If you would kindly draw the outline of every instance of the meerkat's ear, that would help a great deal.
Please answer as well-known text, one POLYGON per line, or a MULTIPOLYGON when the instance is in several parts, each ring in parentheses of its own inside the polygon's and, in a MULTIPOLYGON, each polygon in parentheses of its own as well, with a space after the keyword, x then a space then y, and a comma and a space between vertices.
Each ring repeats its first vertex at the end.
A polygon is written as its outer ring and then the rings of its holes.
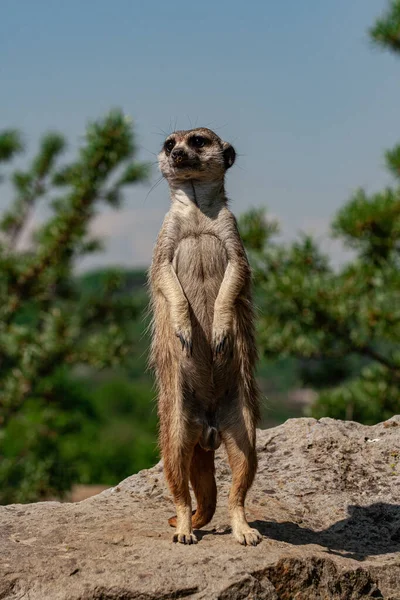
POLYGON ((223 154, 225 167, 226 171, 228 169, 234 164, 236 156, 236 153, 232 145, 227 142, 223 142, 223 154))

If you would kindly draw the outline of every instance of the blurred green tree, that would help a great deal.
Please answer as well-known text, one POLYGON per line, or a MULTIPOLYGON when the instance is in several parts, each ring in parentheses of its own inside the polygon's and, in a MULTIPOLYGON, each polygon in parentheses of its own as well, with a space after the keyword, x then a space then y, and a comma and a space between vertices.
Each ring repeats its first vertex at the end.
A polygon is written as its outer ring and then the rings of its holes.
MULTIPOLYGON (((303 381, 321 389, 312 413, 317 417, 326 416, 359 420, 365 423, 373 423, 387 418, 400 411, 400 188, 396 186, 370 196, 360 189, 338 213, 332 224, 332 234, 352 250, 354 258, 340 269, 334 269, 313 238, 305 235, 299 241, 287 246, 276 242, 277 224, 266 217, 262 210, 254 210, 240 218, 240 227, 254 267, 260 316, 259 341, 264 354, 271 357, 291 356, 299 358, 303 366, 303 381)), ((391 1, 388 11, 370 31, 373 41, 400 54, 400 0, 391 1)), ((385 154, 387 166, 396 178, 400 178, 400 145, 385 154)))
POLYGON ((124 282, 119 272, 108 272, 99 288, 83 294, 72 273, 77 259, 100 248, 98 240, 90 239, 88 230, 90 222, 102 202, 114 207, 121 205, 123 188, 144 179, 148 173, 148 166, 135 160, 136 148, 132 123, 118 110, 110 112, 105 118, 88 125, 84 142, 75 160, 61 166, 59 160, 66 147, 64 136, 51 132, 41 139, 39 149, 28 168, 6 173, 7 163, 23 150, 22 136, 15 130, 0 131, 0 161, 3 165, 2 181, 10 179, 15 199, 0 221, 0 503, 35 500, 50 494, 59 494, 68 489, 76 476, 74 464, 68 461, 68 452, 63 452, 65 435, 80 431, 83 417, 95 417, 89 391, 74 381, 71 369, 78 364, 100 369, 121 363, 130 351, 131 338, 127 333, 126 323, 136 316, 138 308, 133 297, 118 292, 124 282), (48 220, 36 230, 30 251, 19 251, 18 243, 40 200, 47 202, 48 220))

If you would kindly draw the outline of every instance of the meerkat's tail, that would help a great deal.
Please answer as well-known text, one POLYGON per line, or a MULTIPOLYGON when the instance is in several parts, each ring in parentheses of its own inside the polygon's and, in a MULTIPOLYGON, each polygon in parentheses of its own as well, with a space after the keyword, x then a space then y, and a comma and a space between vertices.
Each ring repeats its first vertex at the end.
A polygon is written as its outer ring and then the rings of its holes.
POLYGON ((196 445, 194 451, 191 463, 190 474, 190 479, 197 503, 197 508, 192 518, 192 527, 197 529, 202 527, 211 521, 216 508, 217 492, 215 477, 214 454, 213 450, 208 451, 204 449, 199 445, 196 445))
MULTIPOLYGON (((197 530, 210 522, 215 512, 217 497, 217 491, 215 479, 214 451, 206 451, 198 444, 195 445, 190 470, 190 479, 197 503, 197 508, 192 514, 192 527, 197 530)), ((170 526, 176 527, 176 515, 168 520, 170 526)))

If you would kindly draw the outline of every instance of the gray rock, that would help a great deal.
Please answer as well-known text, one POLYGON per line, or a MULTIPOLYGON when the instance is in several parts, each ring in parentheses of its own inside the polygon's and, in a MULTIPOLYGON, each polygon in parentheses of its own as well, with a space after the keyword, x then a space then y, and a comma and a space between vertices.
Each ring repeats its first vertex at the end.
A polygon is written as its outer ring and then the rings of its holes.
POLYGON ((329 419, 293 419, 276 428, 258 432, 259 468, 255 483, 248 497, 247 510, 249 519, 265 536, 258 547, 243 547, 235 542, 229 532, 229 518, 226 510, 230 473, 223 451, 218 454, 217 465, 219 498, 217 511, 212 523, 198 533, 199 543, 193 547, 171 543, 173 530, 167 525, 167 518, 175 512, 163 478, 162 464, 128 478, 116 487, 75 505, 52 502, 0 507, 0 599, 15 600, 163 600, 188 597, 198 600, 256 599, 261 600, 352 600, 368 598, 400 599, 400 416, 386 422, 372 427, 329 419))

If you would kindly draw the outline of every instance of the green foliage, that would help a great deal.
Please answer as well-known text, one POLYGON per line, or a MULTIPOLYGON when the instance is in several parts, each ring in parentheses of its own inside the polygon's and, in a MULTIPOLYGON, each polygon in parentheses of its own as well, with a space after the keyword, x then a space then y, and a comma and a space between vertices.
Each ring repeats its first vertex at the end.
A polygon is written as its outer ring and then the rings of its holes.
POLYGON ((376 363, 372 363, 361 370, 359 376, 346 382, 332 389, 327 389, 322 392, 312 414, 318 418, 325 416, 332 416, 371 424, 391 418, 394 412, 398 412, 400 401, 399 395, 400 383, 399 373, 376 363))
POLYGON ((153 391, 146 379, 132 381, 121 372, 119 376, 114 374, 104 382, 97 384, 91 394, 91 403, 95 411, 96 419, 86 420, 81 432, 74 436, 70 436, 63 445, 68 459, 68 464, 73 465, 77 473, 76 481, 87 484, 114 484, 129 475, 155 463, 157 459, 156 434, 157 423, 153 391))
POLYGON ((22 138, 19 132, 15 130, 10 129, 0 132, 0 162, 4 162, 11 159, 14 155, 23 150, 22 138))
POLYGON ((82 422, 93 418, 93 412, 88 395, 82 387, 70 377, 66 368, 58 370, 51 380, 53 396, 47 397, 47 390, 49 379, 42 381, 38 388, 38 396, 30 396, 26 399, 23 409, 18 411, 2 431, 1 443, 2 457, 0 464, 0 480, 2 484, 0 492, 1 503, 34 501, 43 497, 62 494, 67 491, 78 475, 75 465, 68 460, 63 450, 63 440, 81 431, 82 422))
POLYGON ((266 244, 275 234, 279 233, 279 226, 276 220, 264 220, 264 211, 261 207, 257 209, 252 209, 241 216, 240 224, 242 240, 247 247, 249 251, 260 252, 266 244))
POLYGON ((399 190, 389 190, 370 198, 362 191, 340 210, 333 224, 333 233, 356 251, 354 261, 338 270, 334 270, 315 242, 308 235, 289 245, 280 244, 266 234, 264 247, 259 250, 260 228, 269 231, 268 220, 260 213, 254 227, 256 244, 252 245, 252 235, 248 219, 244 219, 247 239, 254 268, 258 291, 256 296, 259 306, 259 341, 264 355, 272 359, 288 356, 300 359, 299 375, 305 385, 326 389, 321 392, 314 414, 345 418, 350 414, 365 422, 374 422, 400 409, 400 287, 399 255, 400 251, 399 204, 399 190), (372 368, 375 376, 368 375, 372 368))
POLYGON ((377 43, 395 52, 400 52, 400 0, 390 0, 388 9, 384 15, 376 21, 375 25, 371 28, 370 33, 373 40, 377 43))
POLYGON ((259 214, 254 226, 256 243, 252 245, 252 234, 247 217, 243 220, 258 287, 257 299, 260 308, 259 329, 259 341, 264 354, 270 358, 292 356, 301 360, 300 376, 304 384, 319 387, 331 387, 320 394, 315 414, 345 418, 350 414, 365 422, 373 422, 400 410, 400 354, 398 350, 400 339, 400 273, 399 269, 400 233, 399 190, 387 190, 370 198, 363 192, 358 192, 352 200, 340 210, 333 224, 333 234, 354 249, 356 254, 353 262, 335 271, 310 237, 306 236, 290 245, 277 244, 267 233, 270 228, 264 215, 259 214), (265 227, 265 247, 259 249, 260 230, 265 227), (369 363, 367 370, 362 370, 362 366, 369 363), (367 375, 374 368, 374 377, 367 375))
MULTIPOLYGON (((14 172, 11 177, 15 195, 13 204, 1 219, 0 228, 3 233, 0 251, 0 502, 30 500, 49 494, 64 492, 79 474, 79 468, 69 461, 68 441, 82 429, 86 420, 95 419, 98 414, 92 394, 75 383, 74 369, 84 365, 99 370, 115 366, 126 360, 133 344, 125 323, 134 320, 141 308, 141 302, 131 295, 122 294, 125 279, 117 272, 107 273, 99 288, 83 292, 80 283, 72 274, 75 261, 82 256, 97 249, 98 243, 88 237, 88 227, 101 201, 116 204, 112 197, 121 200, 124 187, 142 179, 148 172, 147 166, 135 162, 135 144, 131 122, 118 111, 112 111, 105 118, 88 125, 84 142, 75 161, 59 167, 59 159, 66 146, 63 136, 56 133, 47 134, 41 140, 37 154, 26 170, 14 172), (32 249, 28 252, 17 251, 18 242, 29 218, 40 200, 47 203, 49 218, 37 231, 32 249), (54 199, 54 185, 61 194, 54 199)), ((21 138, 17 132, 7 131, 0 134, 0 158, 5 161, 22 149, 21 138)))
POLYGON ((386 163, 388 168, 396 178, 400 178, 400 145, 396 145, 393 149, 388 151, 385 153, 386 163))
POLYGON ((332 227, 335 236, 342 239, 347 246, 358 251, 367 262, 388 263, 398 267, 398 255, 395 251, 399 244, 400 234, 400 198, 399 189, 388 189, 369 198, 363 190, 359 190, 354 197, 337 215, 332 227))
MULTIPOLYGON (((353 418, 370 424, 383 419, 400 410, 400 238, 400 187, 393 187, 370 196, 360 189, 338 213, 332 224, 332 234, 355 252, 353 260, 336 271, 312 238, 307 236, 290 245, 279 244, 273 238, 277 226, 271 224, 262 212, 253 212, 243 217, 240 224, 255 272, 260 310, 259 338, 264 355, 273 358, 290 356, 299 359, 299 375, 304 383, 321 389, 314 411, 315 416, 330 416, 340 418, 353 418)), ((393 0, 386 14, 371 29, 372 39, 394 51, 400 51, 400 0, 393 0)), ((400 175, 400 145, 386 153, 387 166, 397 179, 400 175)))

